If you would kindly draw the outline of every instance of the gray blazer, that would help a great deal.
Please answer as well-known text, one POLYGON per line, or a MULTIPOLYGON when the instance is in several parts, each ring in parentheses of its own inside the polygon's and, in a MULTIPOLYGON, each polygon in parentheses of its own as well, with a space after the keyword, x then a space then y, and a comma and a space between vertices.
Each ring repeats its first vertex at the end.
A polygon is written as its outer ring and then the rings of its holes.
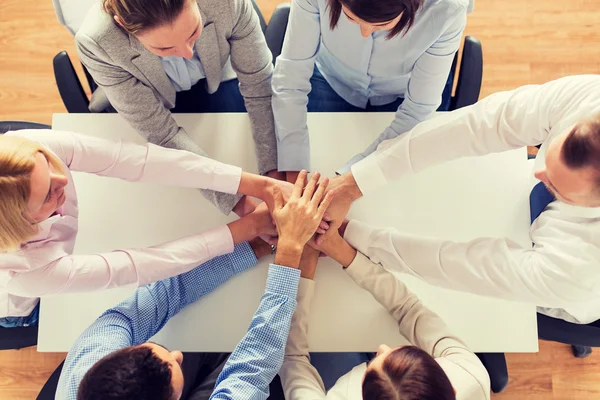
MULTIPOLYGON (((100 1, 92 6, 75 37, 80 58, 100 88, 91 104, 104 94, 112 106, 137 130, 150 142, 163 146, 187 150, 202 155, 206 155, 177 124, 169 110, 175 106, 176 91, 163 69, 160 59, 144 47, 137 39, 120 28, 109 15, 102 10, 100 1)), ((268 48, 257 17, 250 0, 197 0, 204 26, 195 46, 203 65, 206 78, 207 92, 214 93, 218 88, 221 81, 228 77, 229 60, 239 79, 240 87, 251 122, 260 174, 277 169, 277 147, 271 103, 272 56, 268 48)), ((203 194, 225 213, 229 213, 240 197, 203 190, 203 194)))

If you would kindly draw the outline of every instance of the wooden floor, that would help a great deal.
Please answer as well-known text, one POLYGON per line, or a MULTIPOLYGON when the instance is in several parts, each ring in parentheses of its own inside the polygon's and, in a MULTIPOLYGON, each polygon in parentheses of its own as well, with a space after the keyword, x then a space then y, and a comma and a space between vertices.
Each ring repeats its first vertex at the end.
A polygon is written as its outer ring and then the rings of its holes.
MULTIPOLYGON (((482 41, 484 52, 484 79, 482 87, 482 97, 498 91, 511 89, 529 83, 542 83, 568 74, 600 73, 600 0, 477 0, 477 10, 469 17, 466 34, 475 36, 482 41)), ((0 120, 26 120, 50 123, 52 112, 65 112, 55 85, 52 69, 52 58, 58 51, 67 50, 75 62, 76 58, 72 37, 56 20, 50 0, 0 0, 0 120)), ((493 398, 502 400, 541 399, 584 400, 600 398, 600 350, 585 360, 572 358, 568 346, 541 342, 539 354, 512 355, 508 356, 511 379, 508 390, 493 398)), ((0 351, 0 400, 33 399, 51 372, 64 359, 64 354, 37 354, 34 348, 17 351, 0 351)), ((267 18, 279 0, 258 0, 267 18)))

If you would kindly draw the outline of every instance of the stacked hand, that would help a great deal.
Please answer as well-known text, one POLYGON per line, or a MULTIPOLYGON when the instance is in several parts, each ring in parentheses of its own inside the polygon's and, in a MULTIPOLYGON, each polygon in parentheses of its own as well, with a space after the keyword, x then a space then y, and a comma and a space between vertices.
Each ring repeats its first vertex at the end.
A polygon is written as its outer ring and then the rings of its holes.
POLYGON ((326 191, 330 180, 326 178, 319 184, 320 173, 315 173, 306 185, 307 171, 301 171, 291 193, 287 199, 280 185, 273 188, 273 204, 272 215, 279 235, 277 256, 275 263, 292 267, 297 267, 304 246, 317 231, 322 223, 323 216, 334 198, 335 191, 326 191))

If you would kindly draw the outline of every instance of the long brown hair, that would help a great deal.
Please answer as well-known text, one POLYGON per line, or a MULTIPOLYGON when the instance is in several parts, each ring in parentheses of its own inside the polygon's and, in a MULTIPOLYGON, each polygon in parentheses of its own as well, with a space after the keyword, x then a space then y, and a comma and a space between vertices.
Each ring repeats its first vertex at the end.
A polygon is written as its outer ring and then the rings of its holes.
POLYGON ((436 361, 426 352, 416 346, 405 346, 392 351, 384 360, 381 368, 370 368, 365 375, 362 387, 363 400, 455 400, 456 398, 454 390, 446 374, 436 361))
POLYGON ((365 21, 371 23, 381 23, 390 21, 402 14, 401 18, 394 28, 389 32, 387 38, 390 39, 403 32, 406 33, 414 23, 417 13, 423 5, 424 0, 327 0, 330 11, 330 29, 335 30, 342 12, 342 5, 351 10, 356 16, 365 21))
POLYGON ((103 10, 113 17, 117 16, 122 24, 123 29, 130 34, 134 35, 148 29, 152 29, 170 23, 176 19, 183 9, 186 2, 196 0, 102 0, 103 10))
POLYGON ((0 252, 15 250, 37 233, 37 224, 30 219, 27 214, 27 205, 30 195, 31 174, 35 166, 35 157, 36 153, 42 153, 47 160, 57 172, 64 173, 63 166, 60 160, 52 153, 39 143, 18 136, 0 135, 0 252))

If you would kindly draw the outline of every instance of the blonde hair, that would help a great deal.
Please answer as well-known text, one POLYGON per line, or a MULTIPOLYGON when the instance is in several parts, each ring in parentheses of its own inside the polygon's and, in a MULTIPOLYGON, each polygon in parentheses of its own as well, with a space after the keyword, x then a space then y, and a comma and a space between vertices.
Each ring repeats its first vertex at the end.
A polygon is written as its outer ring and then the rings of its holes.
POLYGON ((57 173, 65 173, 61 161, 41 144, 21 137, 0 135, 0 251, 4 252, 17 249, 37 233, 37 224, 28 217, 26 208, 29 200, 31 175, 35 165, 35 155, 41 152, 57 173))
POLYGON ((122 27, 127 33, 134 35, 143 31, 172 23, 180 14, 188 0, 102 0, 102 4, 104 11, 114 18, 116 15, 119 19, 122 27))

